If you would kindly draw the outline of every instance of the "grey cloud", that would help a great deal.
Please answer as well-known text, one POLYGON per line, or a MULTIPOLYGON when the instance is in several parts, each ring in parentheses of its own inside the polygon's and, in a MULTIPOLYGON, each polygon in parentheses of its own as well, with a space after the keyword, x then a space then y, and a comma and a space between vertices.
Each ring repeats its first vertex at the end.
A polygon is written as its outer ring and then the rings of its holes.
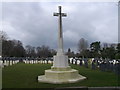
POLYGON ((53 12, 57 12, 57 5, 62 5, 63 7, 63 12, 66 12, 68 16, 64 18, 63 19, 63 23, 64 43, 64 47, 65 49, 70 48, 77 49, 77 45, 78 41, 80 38, 84 38, 88 40, 90 44, 92 41, 96 41, 98 40, 104 42, 108 42, 112 43, 113 42, 117 42, 117 16, 117 6, 115 6, 115 3, 41 3, 27 3, 23 2, 25 3, 4 3, 3 6, 3 22, 6 23, 6 27, 4 29, 8 34, 11 38, 19 39, 20 40, 26 45, 28 44, 36 46, 43 45, 48 45, 52 48, 57 48, 58 23, 57 20, 58 18, 52 16, 53 12), (8 27, 12 27, 10 28, 6 28, 8 27))

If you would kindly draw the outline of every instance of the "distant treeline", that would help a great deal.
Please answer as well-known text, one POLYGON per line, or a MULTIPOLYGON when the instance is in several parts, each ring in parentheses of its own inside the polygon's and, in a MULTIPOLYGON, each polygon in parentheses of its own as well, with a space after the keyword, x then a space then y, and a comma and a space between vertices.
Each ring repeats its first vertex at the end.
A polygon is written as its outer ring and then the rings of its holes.
MULTIPOLYGON (((36 47, 29 45, 28 45, 24 47, 21 41, 17 40, 10 40, 7 38, 7 34, 4 32, 0 32, 0 37, 1 35, 0 39, 2 40, 2 56, 5 57, 41 57, 39 58, 45 57, 43 58, 50 57, 54 57, 52 56, 56 55, 56 50, 52 49, 48 46, 43 45, 41 46, 36 47)), ((89 46, 86 39, 82 38, 78 41, 78 47, 75 48, 78 48, 79 53, 73 53, 75 52, 70 50, 72 49, 68 48, 68 51, 64 54, 67 54, 69 58, 70 57, 76 57, 80 58, 78 57, 85 58, 101 58, 106 59, 104 58, 115 59, 120 59, 120 43, 116 44, 112 45, 114 44, 109 45, 106 43, 105 42, 103 46, 102 47, 100 41, 92 42, 89 46)))
POLYGON ((40 47, 39 45, 39 47, 35 47, 28 45, 24 48, 22 42, 18 40, 3 40, 2 43, 2 56, 5 57, 51 57, 56 54, 56 51, 52 49, 51 49, 47 46, 44 45, 40 47))

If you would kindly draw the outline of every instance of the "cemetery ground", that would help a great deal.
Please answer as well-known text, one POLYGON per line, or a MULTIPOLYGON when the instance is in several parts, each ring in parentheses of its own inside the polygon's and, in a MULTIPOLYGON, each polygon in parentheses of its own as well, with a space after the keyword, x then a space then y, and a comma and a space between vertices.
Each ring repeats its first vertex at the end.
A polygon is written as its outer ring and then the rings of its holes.
POLYGON ((44 70, 49 69, 51 68, 52 64, 29 64, 19 63, 12 66, 9 66, 2 69, 2 87, 5 88, 48 88, 65 87, 81 87, 79 86, 86 87, 106 87, 104 86, 111 87, 116 87, 120 85, 118 85, 119 83, 119 79, 117 75, 115 73, 111 72, 105 72, 98 70, 93 70, 90 68, 86 68, 83 66, 76 65, 70 64, 71 67, 78 70, 80 74, 86 77, 87 77, 87 79, 76 83, 62 84, 54 84, 42 83, 38 83, 37 78, 37 76, 42 75, 44 75, 44 70))

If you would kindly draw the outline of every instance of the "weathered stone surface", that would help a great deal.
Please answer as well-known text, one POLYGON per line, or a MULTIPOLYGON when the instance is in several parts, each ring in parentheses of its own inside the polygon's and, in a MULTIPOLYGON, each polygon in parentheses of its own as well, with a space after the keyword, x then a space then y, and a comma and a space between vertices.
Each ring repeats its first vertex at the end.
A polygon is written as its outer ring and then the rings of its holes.
POLYGON ((49 70, 45 70, 45 75, 39 76, 38 77, 38 82, 51 83, 56 84, 69 83, 74 83, 85 79, 87 78, 83 76, 79 74, 78 75, 78 70, 73 69, 66 71, 54 71, 50 69, 49 70))
POLYGON ((56 67, 61 68, 59 67, 64 68, 68 67, 68 56, 62 55, 58 55, 54 56, 53 68, 54 67, 56 67))

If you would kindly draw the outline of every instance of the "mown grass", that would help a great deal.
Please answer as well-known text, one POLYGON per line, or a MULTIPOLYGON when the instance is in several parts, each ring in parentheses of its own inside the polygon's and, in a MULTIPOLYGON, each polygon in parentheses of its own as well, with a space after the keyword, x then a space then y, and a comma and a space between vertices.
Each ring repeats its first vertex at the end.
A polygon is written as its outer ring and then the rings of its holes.
POLYGON ((44 70, 49 69, 53 65, 49 64, 26 64, 21 63, 11 66, 6 67, 2 69, 2 87, 5 88, 45 88, 49 87, 47 88, 64 87, 70 87, 81 86, 92 87, 96 87, 113 86, 118 86, 118 76, 111 72, 103 72, 99 70, 92 70, 89 68, 82 67, 75 65, 71 65, 71 67, 76 69, 80 71, 78 72, 82 75, 87 77, 87 79, 83 81, 75 83, 67 84, 54 84, 42 83, 38 83, 37 78, 37 76, 42 75, 44 74, 44 70))

